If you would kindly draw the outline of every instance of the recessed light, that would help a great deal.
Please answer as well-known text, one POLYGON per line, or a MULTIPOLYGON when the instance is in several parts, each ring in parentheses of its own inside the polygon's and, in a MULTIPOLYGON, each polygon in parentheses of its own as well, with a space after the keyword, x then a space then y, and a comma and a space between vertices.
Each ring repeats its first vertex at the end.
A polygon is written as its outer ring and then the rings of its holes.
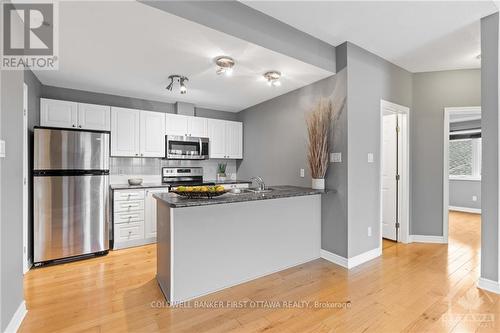
POLYGON ((232 75, 233 69, 235 62, 233 58, 226 56, 220 56, 215 59, 215 63, 217 67, 216 72, 219 75, 224 74, 228 76, 232 75))
POLYGON ((281 76, 281 72, 277 71, 269 71, 263 74, 263 75, 265 79, 266 79, 269 86, 272 86, 276 87, 281 86, 281 82, 280 80, 281 76))

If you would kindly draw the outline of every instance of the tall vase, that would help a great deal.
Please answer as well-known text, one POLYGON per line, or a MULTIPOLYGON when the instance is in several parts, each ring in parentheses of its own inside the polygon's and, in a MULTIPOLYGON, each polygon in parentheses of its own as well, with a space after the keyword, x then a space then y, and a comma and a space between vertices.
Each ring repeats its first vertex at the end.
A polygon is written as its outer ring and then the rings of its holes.
POLYGON ((325 189, 325 179, 320 179, 312 178, 312 188, 315 189, 321 190, 325 189))

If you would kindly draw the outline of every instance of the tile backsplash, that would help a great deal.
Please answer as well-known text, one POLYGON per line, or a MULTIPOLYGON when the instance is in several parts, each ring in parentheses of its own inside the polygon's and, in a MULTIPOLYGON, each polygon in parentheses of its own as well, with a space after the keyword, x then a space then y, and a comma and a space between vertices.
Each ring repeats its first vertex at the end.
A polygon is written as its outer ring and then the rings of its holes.
POLYGON ((185 161, 167 160, 156 158, 138 158, 116 157, 110 157, 110 175, 119 175, 136 176, 143 175, 160 176, 162 167, 203 167, 204 172, 203 176, 205 180, 212 180, 216 178, 217 169, 218 163, 227 163, 226 173, 228 178, 236 178, 236 160, 221 160, 213 159, 200 161, 192 160, 185 161))

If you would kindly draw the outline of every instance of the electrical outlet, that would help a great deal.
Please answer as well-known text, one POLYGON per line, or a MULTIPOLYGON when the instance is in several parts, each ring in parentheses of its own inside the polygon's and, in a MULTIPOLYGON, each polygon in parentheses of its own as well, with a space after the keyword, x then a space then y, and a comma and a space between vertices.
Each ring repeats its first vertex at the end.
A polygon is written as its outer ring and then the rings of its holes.
POLYGON ((305 177, 305 171, 302 167, 300 170, 300 177, 303 178, 305 177))
POLYGON ((475 196, 472 196, 472 201, 476 202, 477 200, 477 196, 473 195, 475 196))
POLYGON ((370 227, 368 227, 368 236, 371 237, 372 235, 372 228, 370 227))
POLYGON ((330 162, 333 163, 338 163, 342 162, 342 154, 340 153, 330 153, 330 162))
POLYGON ((372 153, 368 153, 367 158, 368 163, 373 163, 374 161, 374 154, 372 153))

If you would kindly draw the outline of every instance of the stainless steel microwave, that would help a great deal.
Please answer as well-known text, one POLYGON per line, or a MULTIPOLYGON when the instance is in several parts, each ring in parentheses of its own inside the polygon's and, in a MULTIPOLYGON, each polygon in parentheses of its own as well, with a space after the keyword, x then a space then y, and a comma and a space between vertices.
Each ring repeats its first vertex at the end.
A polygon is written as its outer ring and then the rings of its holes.
POLYGON ((165 140, 166 141, 165 148, 165 155, 167 159, 171 159, 178 160, 182 159, 195 160, 200 160, 209 158, 209 139, 200 137, 182 136, 166 135, 165 140))

